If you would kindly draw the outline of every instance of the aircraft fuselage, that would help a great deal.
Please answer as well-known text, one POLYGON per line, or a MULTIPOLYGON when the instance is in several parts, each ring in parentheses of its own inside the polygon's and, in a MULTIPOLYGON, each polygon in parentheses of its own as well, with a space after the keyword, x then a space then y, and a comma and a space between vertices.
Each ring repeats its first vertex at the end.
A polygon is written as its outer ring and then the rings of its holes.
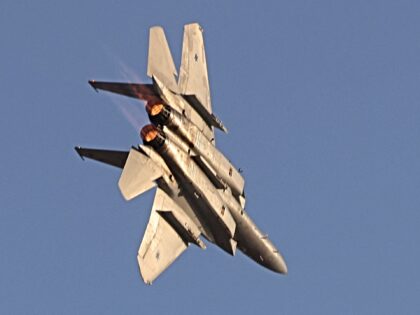
MULTIPOLYGON (((262 233, 250 218, 232 193, 229 187, 222 189, 217 189, 205 173, 185 149, 185 146, 180 146, 169 140, 161 130, 157 130, 154 126, 148 125, 143 130, 149 128, 155 130, 159 134, 150 141, 143 137, 145 144, 150 145, 163 160, 171 171, 179 186, 181 192, 185 197, 203 227, 203 234, 208 239, 233 256, 237 248, 256 262, 274 271, 282 273, 287 273, 286 265, 279 252, 266 235, 262 233)), ((165 183, 168 188, 170 183, 165 183)))
POLYGON ((193 243, 204 250, 206 244, 199 238, 202 236, 228 253, 234 255, 237 248, 259 264, 278 273, 287 273, 287 267, 280 253, 270 240, 258 228, 244 210, 246 201, 244 190, 245 181, 241 173, 216 146, 215 129, 226 132, 226 127, 213 111, 209 83, 202 27, 196 22, 184 26, 181 64, 177 72, 163 28, 158 26, 150 27, 147 75, 152 79, 151 83, 129 83, 96 81, 92 80, 88 83, 96 90, 103 90, 145 101, 146 109, 151 123, 141 129, 142 144, 127 151, 108 150, 76 147, 79 156, 96 160, 122 169, 118 185, 123 197, 128 201, 157 186, 148 222, 138 252, 137 258, 141 275, 145 283, 150 284, 163 272, 193 243))

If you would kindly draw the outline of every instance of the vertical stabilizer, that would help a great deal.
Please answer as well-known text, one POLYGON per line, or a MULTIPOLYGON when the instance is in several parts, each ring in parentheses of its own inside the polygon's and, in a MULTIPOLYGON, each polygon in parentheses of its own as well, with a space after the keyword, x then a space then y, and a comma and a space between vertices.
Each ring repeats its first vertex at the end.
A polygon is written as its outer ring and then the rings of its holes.
POLYGON ((198 23, 184 25, 184 32, 182 54, 182 60, 180 69, 180 73, 178 85, 181 94, 190 95, 195 95, 201 104, 207 111, 208 113, 212 113, 209 84, 206 59, 203 36, 203 30, 198 23))
POLYGON ((163 28, 158 26, 150 28, 149 39, 148 64, 147 74, 150 78, 154 76, 159 78, 168 88, 175 92, 177 91, 177 86, 176 79, 177 73, 170 50, 169 46, 167 42, 163 28))

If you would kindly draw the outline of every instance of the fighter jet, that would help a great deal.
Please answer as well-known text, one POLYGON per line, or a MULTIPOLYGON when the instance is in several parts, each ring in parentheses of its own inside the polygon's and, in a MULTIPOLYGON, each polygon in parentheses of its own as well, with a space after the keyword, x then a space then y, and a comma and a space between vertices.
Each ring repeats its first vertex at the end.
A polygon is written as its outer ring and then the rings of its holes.
POLYGON ((155 187, 156 191, 149 220, 137 256, 141 275, 145 283, 150 284, 182 254, 191 243, 203 249, 206 248, 203 238, 219 247, 231 255, 235 255, 237 249, 261 265, 275 272, 287 274, 286 264, 281 254, 265 234, 261 232, 245 211, 244 177, 216 147, 214 129, 227 130, 221 121, 212 111, 206 59, 203 37, 203 30, 198 23, 185 25, 183 38, 182 59, 178 75, 163 29, 158 26, 150 28, 147 75, 153 80, 151 84, 88 81, 94 89, 117 93, 144 101, 150 123, 142 128, 140 133, 143 143, 133 147, 128 151, 115 151, 75 147, 81 158, 92 159, 123 169, 118 184, 123 197, 128 201, 155 187))

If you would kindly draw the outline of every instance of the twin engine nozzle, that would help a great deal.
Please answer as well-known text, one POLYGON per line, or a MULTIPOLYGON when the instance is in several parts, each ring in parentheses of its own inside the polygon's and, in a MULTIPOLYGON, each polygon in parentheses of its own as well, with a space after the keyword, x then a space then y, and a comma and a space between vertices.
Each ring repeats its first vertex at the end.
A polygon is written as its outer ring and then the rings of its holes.
POLYGON ((148 114, 150 120, 153 124, 158 125, 165 125, 167 124, 171 114, 171 108, 168 106, 161 103, 148 103, 146 106, 146 110, 148 114))
POLYGON ((162 146, 166 138, 162 130, 155 126, 165 125, 168 121, 170 117, 171 113, 170 107, 161 103, 148 103, 146 106, 146 110, 148 114, 149 118, 152 123, 145 126, 141 129, 140 134, 142 139, 145 144, 149 144, 157 148, 162 146))
POLYGON ((161 147, 164 143, 166 138, 162 131, 152 124, 148 124, 141 129, 140 134, 140 135, 142 139, 145 144, 149 144, 153 147, 157 148, 161 147))

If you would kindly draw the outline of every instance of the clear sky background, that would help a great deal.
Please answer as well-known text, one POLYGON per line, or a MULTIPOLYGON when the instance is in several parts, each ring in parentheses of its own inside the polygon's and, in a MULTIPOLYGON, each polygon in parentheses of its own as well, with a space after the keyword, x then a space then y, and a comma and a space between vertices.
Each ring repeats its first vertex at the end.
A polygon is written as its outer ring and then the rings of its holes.
POLYGON ((0 5, 0 201, 0 314, 167 314, 171 312, 201 314, 239 313, 244 314, 420 314, 420 1, 235 1, 1 1, 0 5), (210 244, 205 252, 192 245, 152 286, 145 286, 139 275, 136 256, 153 200, 153 191, 129 203, 124 201, 116 185, 121 173, 118 169, 90 161, 82 162, 72 147, 77 145, 124 150, 139 142, 138 129, 147 120, 142 103, 95 92, 86 82, 90 79, 123 81, 134 78, 147 83, 146 70, 149 26, 164 26, 177 66, 180 60, 183 24, 198 21, 204 28, 213 107, 230 131, 228 135, 217 133, 217 144, 235 164, 245 171, 248 213, 283 252, 289 267, 289 275, 282 276, 264 269, 240 253, 233 258, 210 244))

